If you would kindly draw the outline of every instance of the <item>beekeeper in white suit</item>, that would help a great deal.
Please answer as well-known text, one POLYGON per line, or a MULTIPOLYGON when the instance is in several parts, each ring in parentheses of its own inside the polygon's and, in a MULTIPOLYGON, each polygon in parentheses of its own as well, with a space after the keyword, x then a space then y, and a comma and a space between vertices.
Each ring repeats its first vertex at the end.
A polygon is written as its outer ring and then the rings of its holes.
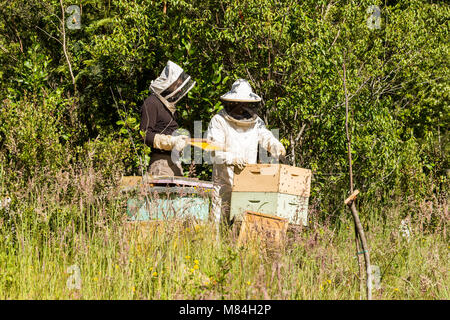
POLYGON ((222 151, 214 151, 211 156, 213 163, 213 171, 212 175, 214 185, 212 209, 214 217, 216 223, 230 224, 229 217, 231 192, 235 168, 241 170, 248 164, 255 164, 257 160, 258 144, 277 158, 286 154, 285 148, 266 127, 263 121, 256 113, 256 109, 261 98, 253 92, 249 82, 243 79, 239 79, 234 82, 230 91, 220 97, 225 107, 212 118, 208 126, 207 139, 216 145, 222 147, 222 151))
POLYGON ((187 73, 178 65, 172 61, 168 61, 167 64, 159 77, 151 82, 150 87, 152 93, 144 102, 141 108, 141 121, 140 128, 144 133, 144 143, 151 147, 149 174, 153 175, 166 176, 183 176, 181 164, 177 157, 182 149, 186 146, 188 137, 183 135, 172 135, 178 128, 176 109, 175 104, 189 92, 194 87, 195 83, 187 73), (178 152, 172 152, 174 150, 178 152))

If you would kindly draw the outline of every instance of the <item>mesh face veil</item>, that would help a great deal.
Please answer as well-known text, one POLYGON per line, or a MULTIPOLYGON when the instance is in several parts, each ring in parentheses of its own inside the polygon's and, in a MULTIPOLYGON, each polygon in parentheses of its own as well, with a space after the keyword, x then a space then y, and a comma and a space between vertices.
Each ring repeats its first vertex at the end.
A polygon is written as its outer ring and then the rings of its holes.
POLYGON ((247 120, 251 119, 255 116, 258 104, 258 103, 241 102, 231 101, 222 101, 223 105, 224 103, 224 108, 228 115, 237 120, 247 120))
POLYGON ((184 72, 182 72, 178 78, 178 79, 165 90, 160 95, 165 98, 168 102, 174 104, 187 94, 193 87, 195 85, 195 81, 192 80, 191 77, 184 72))
POLYGON ((186 74, 180 66, 169 60, 167 64, 159 77, 151 82, 150 89, 164 104, 172 113, 175 112, 175 103, 179 101, 182 98, 194 87, 195 83, 188 74, 186 74))
POLYGON ((177 88, 174 92, 169 95, 165 97, 169 103, 175 103, 177 102, 187 94, 194 86, 196 82, 194 81, 189 77, 189 78, 185 80, 181 86, 177 88))

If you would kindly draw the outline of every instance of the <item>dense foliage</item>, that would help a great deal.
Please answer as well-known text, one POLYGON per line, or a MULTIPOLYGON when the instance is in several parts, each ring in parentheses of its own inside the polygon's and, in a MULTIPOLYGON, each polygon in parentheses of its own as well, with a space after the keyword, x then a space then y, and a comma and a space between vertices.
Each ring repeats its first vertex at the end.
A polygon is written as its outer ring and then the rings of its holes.
MULTIPOLYGON (((380 268, 381 288, 374 290, 374 299, 448 299, 449 223, 448 205, 449 167, 449 35, 450 7, 446 1, 418 0, 282 0, 157 0, 0 0, 0 299, 357 299, 365 295, 359 284, 353 222, 343 203, 349 191, 349 168, 345 125, 347 97, 355 187, 361 191, 357 204, 370 248, 371 262, 380 268), (308 228, 290 234, 285 248, 272 256, 265 254, 257 242, 244 248, 237 245, 236 233, 222 234, 218 242, 213 224, 190 221, 159 223, 143 242, 125 216, 127 195, 119 191, 116 184, 122 175, 140 175, 149 161, 150 148, 143 145, 139 128, 141 104, 148 95, 150 81, 158 76, 168 59, 178 62, 198 83, 179 105, 180 125, 194 134, 194 121, 202 121, 204 132, 211 117, 222 108, 219 99, 237 78, 246 78, 263 100, 258 112, 272 130, 277 128, 291 164, 314 170, 308 214, 308 228), (78 267, 82 286, 78 289, 70 286, 78 267), (81 15, 68 8, 78 4, 81 15)), ((186 173, 210 180, 211 164, 185 164, 186 173)))
MULTIPOLYGON (((256 0, 244 1, 113 1, 1 0, 0 8, 0 160, 8 176, 24 183, 43 172, 49 173, 88 161, 106 177, 141 173, 139 167, 148 163, 149 148, 144 148, 138 130, 140 106, 148 94, 149 81, 157 77, 168 59, 178 62, 198 83, 179 106, 182 127, 193 131, 193 121, 203 120, 203 131, 213 114, 221 108, 219 96, 227 91, 236 78, 241 77, 249 80, 257 93, 264 98, 259 114, 271 128, 278 128, 292 164, 312 169, 315 173, 311 203, 325 215, 341 211, 343 199, 348 191, 348 163, 344 124, 345 116, 343 69, 345 63, 350 109, 350 120, 355 187, 362 191, 364 201, 388 202, 392 200, 411 201, 442 197, 448 184, 449 64, 449 26, 450 6, 443 1, 402 0, 398 1, 286 1, 256 0), (71 29, 63 22, 74 17, 64 9, 75 3, 81 8, 81 29, 71 29), (370 27, 370 5, 378 5, 381 10, 380 28, 370 27)), ((197 164, 197 174, 204 179, 209 177, 211 166, 197 164)))

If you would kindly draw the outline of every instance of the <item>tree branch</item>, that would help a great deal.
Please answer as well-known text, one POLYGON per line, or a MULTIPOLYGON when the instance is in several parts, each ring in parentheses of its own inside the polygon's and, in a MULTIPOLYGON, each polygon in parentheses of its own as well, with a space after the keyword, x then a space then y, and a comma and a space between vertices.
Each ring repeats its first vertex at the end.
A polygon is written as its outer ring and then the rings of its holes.
MULTIPOLYGON (((369 250, 363 228, 361 224, 357 210, 354 201, 350 197, 350 200, 346 203, 349 207, 352 213, 354 220, 355 227, 357 255, 360 267, 360 276, 362 275, 361 268, 361 264, 359 244, 359 240, 361 240, 362 250, 363 248, 364 257, 366 268, 366 277, 367 299, 372 301, 372 280, 369 250)), ((349 123, 348 119, 349 109, 349 97, 347 87, 346 71, 345 56, 344 61, 342 65, 343 73, 342 77, 345 97, 345 105, 346 109, 345 126, 347 142, 347 146, 349 165, 350 187, 350 191, 352 195, 356 198, 353 188, 352 160, 351 151, 351 139, 349 131, 349 123)))
POLYGON ((64 54, 68 65, 70 74, 71 76, 74 89, 75 92, 76 90, 76 85, 74 75, 73 75, 71 63, 69 57, 67 50, 66 43, 65 21, 65 12, 63 4, 63 0, 60 0, 60 3, 62 15, 61 25, 62 27, 61 31, 63 39, 62 43, 63 47, 64 54))

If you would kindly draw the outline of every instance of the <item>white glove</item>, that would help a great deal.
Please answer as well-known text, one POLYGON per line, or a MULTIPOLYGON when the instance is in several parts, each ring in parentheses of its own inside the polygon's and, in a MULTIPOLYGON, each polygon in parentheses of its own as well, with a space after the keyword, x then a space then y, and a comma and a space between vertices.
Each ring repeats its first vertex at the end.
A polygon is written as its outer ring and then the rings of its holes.
POLYGON ((170 141, 173 149, 179 151, 183 150, 186 146, 188 142, 189 137, 184 135, 179 135, 181 136, 171 136, 171 140, 170 141))
POLYGON ((232 164, 234 166, 240 170, 241 172, 244 169, 247 163, 246 159, 245 159, 241 157, 237 157, 233 159, 232 164))
POLYGON ((158 149, 170 151, 170 150, 175 149, 178 151, 182 150, 187 145, 188 137, 184 135, 177 136, 173 136, 161 134, 156 134, 154 138, 153 147, 157 148, 158 149))
POLYGON ((277 141, 276 143, 272 144, 270 152, 274 157, 279 158, 280 156, 284 156, 286 155, 286 151, 284 147, 281 143, 277 141))

